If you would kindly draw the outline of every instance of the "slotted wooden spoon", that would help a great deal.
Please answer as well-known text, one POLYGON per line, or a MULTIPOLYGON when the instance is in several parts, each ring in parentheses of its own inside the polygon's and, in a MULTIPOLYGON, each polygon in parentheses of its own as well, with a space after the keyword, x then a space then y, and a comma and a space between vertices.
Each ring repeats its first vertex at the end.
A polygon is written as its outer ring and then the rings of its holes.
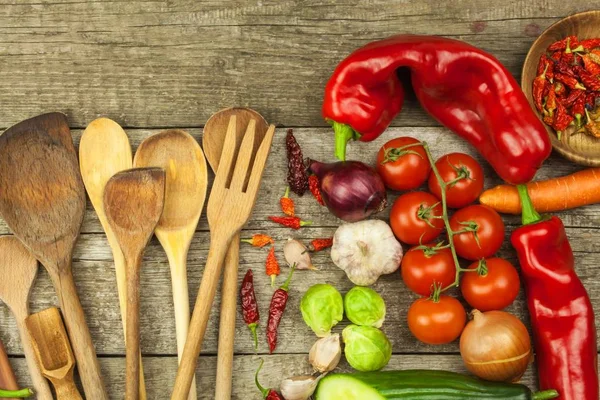
MULTIPOLYGON (((239 234, 236 234, 232 240, 225 259, 222 288, 216 377, 215 398, 225 400, 231 398, 232 382, 232 372, 234 348, 237 297, 237 288, 239 261, 239 234)), ((253 110, 246 108, 227 108, 212 115, 205 125, 202 138, 204 150, 208 161, 213 171, 217 172, 229 123, 231 116, 236 116, 236 143, 241 143, 244 133, 251 119, 256 122, 256 131, 255 152, 262 140, 268 128, 268 124, 260 114, 253 110)))
POLYGON ((38 271, 38 262, 15 236, 1 236, 0 241, 0 298, 8 307, 15 318, 19 332, 28 367, 36 394, 40 400, 53 400, 52 393, 36 362, 30 337, 25 327, 25 321, 29 313, 29 296, 38 271))
POLYGON ((126 400, 139 400, 139 368, 140 346, 139 317, 139 296, 140 273, 144 250, 147 245, 160 218, 164 207, 165 181, 165 171, 159 168, 138 168, 118 173, 109 180, 106 186, 104 194, 104 205, 107 219, 118 241, 126 262, 127 290, 126 345, 126 400))
POLYGON ((65 317, 65 321, 78 363, 79 372, 87 397, 96 400, 108 399, 106 393, 94 347, 77 292, 72 273, 72 253, 83 219, 85 208, 85 191, 79 171, 77 158, 66 116, 60 113, 48 113, 26 120, 6 130, 0 137, 0 213, 10 228, 47 270, 52 280, 65 317))
MULTIPOLYGON (((207 165, 201 148, 194 138, 187 132, 180 130, 166 130, 145 139, 140 145, 135 156, 134 167, 162 167, 166 173, 165 205, 161 218, 154 232, 168 256, 171 273, 176 327, 178 357, 181 358, 189 327, 190 313, 187 274, 187 254, 204 205, 208 183, 207 165)), ((197 398, 195 381, 194 379, 188 399, 192 400, 197 398)))
MULTIPOLYGON (((90 123, 86 128, 81 137, 79 148, 80 169, 85 187, 100 222, 106 234, 109 245, 112 251, 115 267, 118 294, 124 334, 126 334, 126 311, 127 305, 125 260, 113 231, 108 223, 104 210, 103 196, 105 187, 109 179, 117 173, 132 168, 133 164, 131 146, 127 135, 120 125, 114 121, 107 118, 98 118, 90 123)), ((140 400, 147 399, 142 362, 140 353, 140 386, 139 390, 140 400)))
POLYGON ((44 376, 50 380, 55 388, 57 400, 80 400, 82 398, 75 384, 73 376, 73 370, 75 365, 75 361, 66 331, 64 327, 60 312, 57 308, 53 307, 31 315, 25 321, 30 336, 31 336, 34 351, 36 358, 44 376))
POLYGON ((228 128, 218 169, 208 202, 207 213, 211 234, 210 248, 191 321, 182 359, 180 363, 171 400, 185 400, 189 392, 208 321, 211 307, 214 300, 217 285, 221 274, 226 253, 233 238, 248 220, 255 204, 263 173, 274 135, 275 127, 271 125, 260 145, 258 151, 254 152, 255 131, 256 123, 251 120, 244 136, 237 159, 235 158, 236 140, 236 117, 232 116, 228 128))

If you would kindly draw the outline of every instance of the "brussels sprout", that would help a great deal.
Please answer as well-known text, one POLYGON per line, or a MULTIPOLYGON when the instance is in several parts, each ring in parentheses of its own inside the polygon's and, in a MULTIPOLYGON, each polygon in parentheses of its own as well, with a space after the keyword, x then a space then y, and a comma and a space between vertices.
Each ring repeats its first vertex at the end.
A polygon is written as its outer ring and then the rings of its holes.
POLYGON ((324 337, 330 334, 331 329, 343 318, 343 300, 341 294, 332 286, 328 284, 315 284, 304 295, 301 301, 300 307, 304 321, 315 333, 318 337, 324 337))
POLYGON ((386 306, 384 301, 378 293, 367 287, 356 286, 347 293, 344 298, 344 307, 347 318, 354 324, 362 326, 372 326, 377 328, 381 327, 385 319, 386 311, 386 306))
POLYGON ((344 352, 346 358, 349 364, 356 370, 365 372, 372 371, 376 371, 387 365, 391 357, 391 345, 385 334, 377 328, 366 326, 349 325, 343 330, 342 334, 345 345, 344 352))

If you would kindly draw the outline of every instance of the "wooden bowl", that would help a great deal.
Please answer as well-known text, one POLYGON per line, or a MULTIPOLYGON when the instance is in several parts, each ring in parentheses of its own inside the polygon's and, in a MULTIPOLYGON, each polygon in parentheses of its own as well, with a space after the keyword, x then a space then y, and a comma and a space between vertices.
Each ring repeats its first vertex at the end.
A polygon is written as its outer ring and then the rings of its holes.
MULTIPOLYGON (((545 30, 532 45, 525 60, 522 71, 521 86, 533 110, 542 118, 535 107, 532 95, 532 84, 536 76, 539 59, 551 43, 571 35, 576 35, 579 39, 600 38, 600 11, 588 11, 569 16, 555 23, 545 30)), ((554 149, 564 157, 576 163, 591 166, 600 166, 600 139, 581 133, 573 135, 565 134, 558 140, 556 133, 550 126, 544 124, 549 135, 554 149)))

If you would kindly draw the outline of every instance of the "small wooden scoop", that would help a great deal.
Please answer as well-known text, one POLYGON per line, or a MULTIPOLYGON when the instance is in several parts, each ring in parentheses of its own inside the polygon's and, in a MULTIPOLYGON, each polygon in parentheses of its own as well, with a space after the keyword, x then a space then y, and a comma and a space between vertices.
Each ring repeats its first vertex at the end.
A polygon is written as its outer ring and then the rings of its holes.
POLYGON ((38 116, 15 125, 0 135, 0 213, 14 233, 46 268, 54 284, 77 360, 81 378, 87 398, 98 400, 108 400, 91 337, 73 279, 71 258, 83 219, 85 208, 85 191, 79 170, 76 154, 66 117, 60 113, 51 113, 38 116))
POLYGON ((73 370, 75 365, 75 361, 67 334, 58 308, 52 307, 38 313, 33 314, 26 319, 26 324, 30 337, 31 335, 34 352, 43 374, 47 378, 52 382, 56 392, 57 400, 77 400, 82 398, 74 382, 73 375, 73 370))
POLYGON ((165 183, 165 171, 159 168, 139 168, 118 173, 109 180, 106 186, 104 194, 104 205, 107 219, 118 241, 126 261, 127 289, 126 346, 126 400, 139 400, 139 363, 140 351, 139 308, 140 296, 139 292, 140 272, 144 250, 148 243, 161 216, 164 205, 165 183))
POLYGON ((36 394, 39 400, 53 400, 52 393, 36 362, 30 337, 25 327, 25 321, 29 313, 28 300, 38 269, 38 264, 36 260, 15 236, 1 236, 0 241, 0 298, 8 307, 14 315, 19 331, 26 360, 36 394))

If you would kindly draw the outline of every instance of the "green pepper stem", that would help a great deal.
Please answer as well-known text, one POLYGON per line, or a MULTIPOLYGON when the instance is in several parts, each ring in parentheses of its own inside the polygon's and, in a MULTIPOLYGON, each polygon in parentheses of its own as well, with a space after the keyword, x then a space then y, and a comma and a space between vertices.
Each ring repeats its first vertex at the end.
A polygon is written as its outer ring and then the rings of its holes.
POLYGON ((248 325, 249 329, 250 329, 253 336, 254 342, 254 348, 256 352, 258 348, 257 328, 257 323, 251 323, 249 324, 248 325))
POLYGON ((26 389, 16 390, 6 390, 0 389, 0 398, 24 398, 29 397, 33 395, 33 391, 28 388, 24 388, 26 389))
POLYGON ((261 359, 261 362, 255 374, 255 383, 257 387, 260 391, 265 399, 268 395, 269 393, 269 389, 265 388, 259 383, 258 376, 263 366, 264 362, 265 361, 261 359))
POLYGON ((289 289, 289 285, 295 269, 296 267, 296 263, 294 263, 292 267, 288 277, 284 283, 279 289, 285 290, 287 292, 289 289))
POLYGON ((517 185, 517 189, 519 194, 522 208, 522 224, 525 225, 534 223, 540 221, 542 218, 538 212, 535 209, 528 193, 526 185, 517 185))
POLYGON ((335 157, 344 162, 346 158, 346 149, 347 143, 351 140, 355 140, 360 138, 360 135, 356 132, 348 125, 339 123, 334 121, 332 124, 335 136, 335 157))
POLYGON ((559 396, 558 392, 555 390, 544 390, 546 391, 537 392, 533 393, 532 398, 534 400, 540 400, 553 399, 559 396))

